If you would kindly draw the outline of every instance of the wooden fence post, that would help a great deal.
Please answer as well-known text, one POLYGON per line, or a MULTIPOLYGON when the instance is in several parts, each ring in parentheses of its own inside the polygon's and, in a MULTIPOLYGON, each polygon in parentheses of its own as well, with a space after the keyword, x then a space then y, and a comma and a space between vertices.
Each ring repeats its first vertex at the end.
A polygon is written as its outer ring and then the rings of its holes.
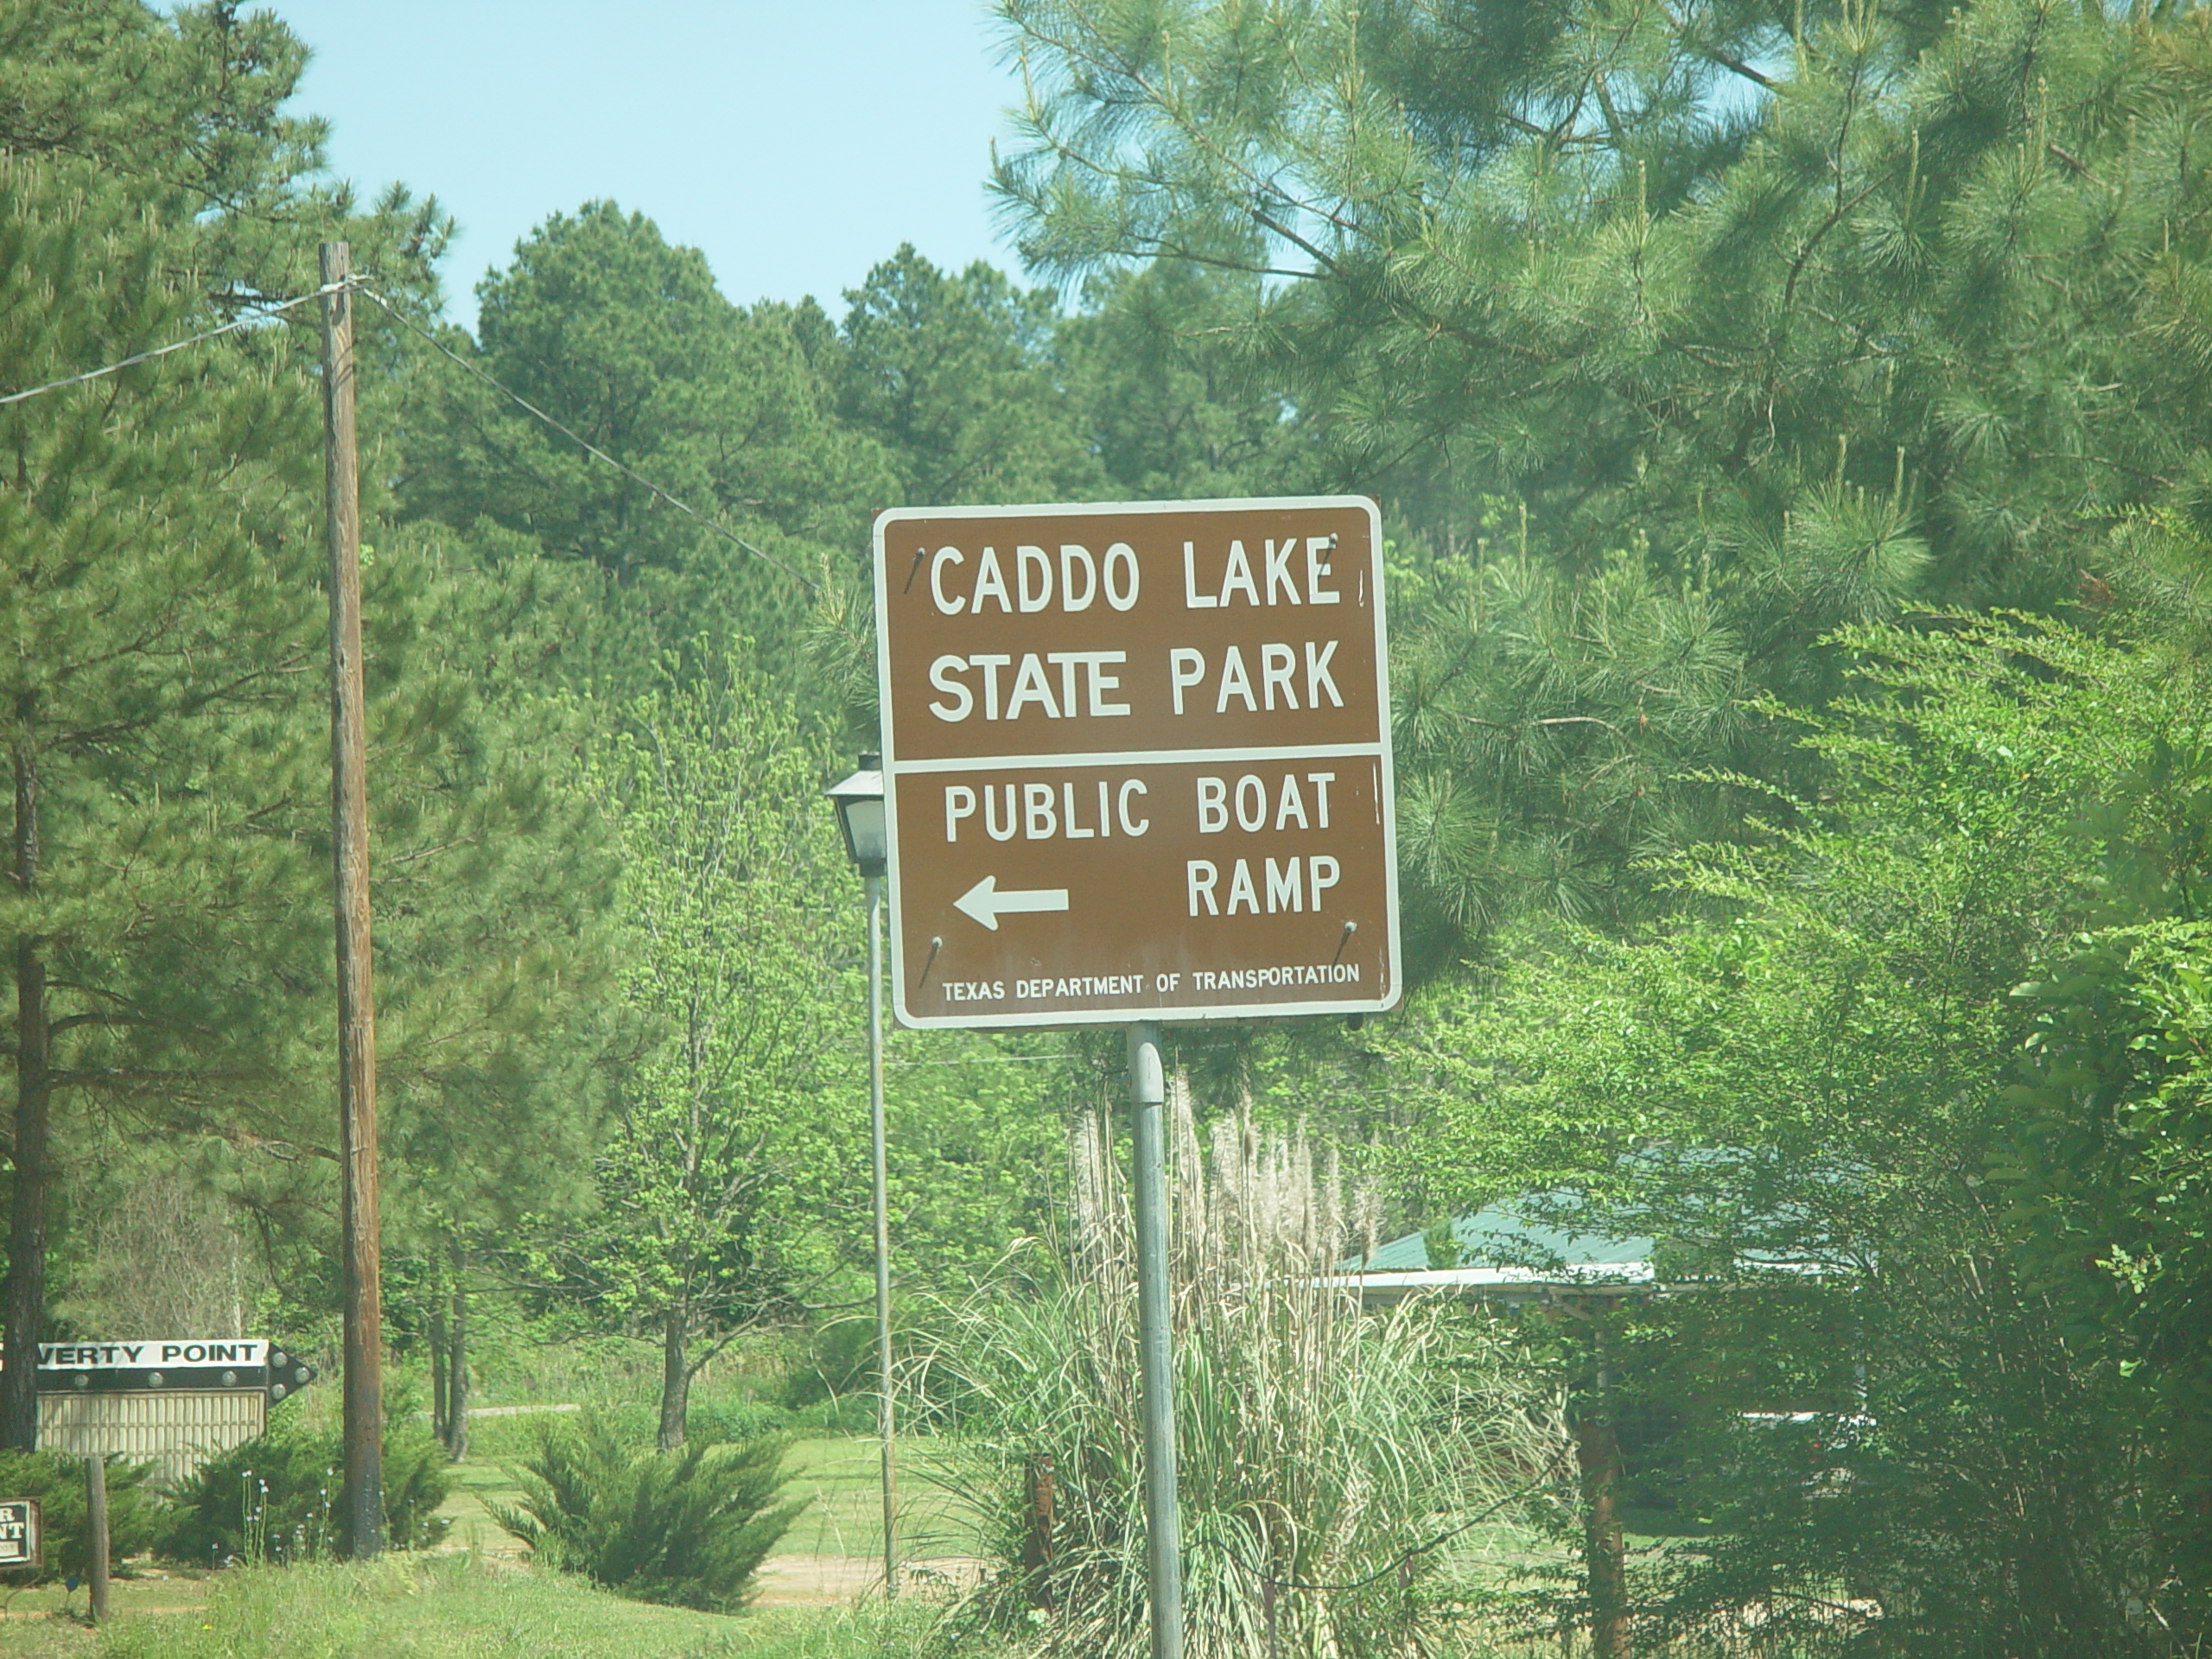
POLYGON ((1052 1607, 1050 1573, 1052 1564, 1056 1493, 1056 1466, 1051 1455, 1037 1454, 1027 1459, 1028 1520, 1023 1550, 1023 1563, 1031 1584, 1033 1600, 1048 1611, 1052 1607))
POLYGON ((104 1455, 94 1453, 86 1457, 87 1518, 88 1585, 90 1617, 95 1624, 105 1622, 108 1614, 110 1580, 110 1533, 104 1455))

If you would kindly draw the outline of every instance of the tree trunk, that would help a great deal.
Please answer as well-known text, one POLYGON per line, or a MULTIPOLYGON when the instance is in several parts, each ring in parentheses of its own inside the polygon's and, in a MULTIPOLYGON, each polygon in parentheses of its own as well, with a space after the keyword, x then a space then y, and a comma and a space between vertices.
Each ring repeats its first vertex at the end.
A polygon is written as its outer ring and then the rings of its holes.
POLYGON ((1624 1536, 1618 1508, 1618 1488, 1621 1465, 1618 1441, 1611 1418, 1601 1395, 1578 1413, 1574 1427, 1577 1457, 1586 1507, 1585 1518, 1586 1562, 1592 1613, 1592 1653, 1599 1659, 1626 1659, 1629 1653, 1624 1536))
POLYGON ((465 1266, 455 1246, 455 1276, 451 1294, 451 1311, 448 1321, 448 1342, 447 1384, 448 1427, 444 1441, 449 1461, 458 1462, 466 1456, 468 1442, 468 1338, 467 1292, 461 1272, 465 1266))
MULTIPOLYGON (((36 1347, 42 1318, 48 1203, 50 1173, 48 1139, 52 1084, 45 964, 36 938, 27 934, 16 941, 15 971, 18 1007, 16 1117, 3 1330, 4 1356, 0 1356, 0 1447, 30 1451, 37 1446, 36 1347)), ((36 774, 32 755, 24 743, 13 754, 14 791, 13 878, 20 894, 28 899, 35 890, 39 853, 36 774)))
POLYGON ((657 1445, 664 1452, 680 1446, 685 1442, 690 1376, 687 1363, 688 1313, 681 1306, 672 1308, 664 1315, 662 1393, 657 1445))
POLYGON ((450 1424, 448 1393, 448 1344, 446 1321, 446 1300, 442 1289, 434 1286, 427 1322, 427 1336, 429 1350, 432 1400, 431 1409, 433 1437, 442 1446, 449 1442, 450 1424))

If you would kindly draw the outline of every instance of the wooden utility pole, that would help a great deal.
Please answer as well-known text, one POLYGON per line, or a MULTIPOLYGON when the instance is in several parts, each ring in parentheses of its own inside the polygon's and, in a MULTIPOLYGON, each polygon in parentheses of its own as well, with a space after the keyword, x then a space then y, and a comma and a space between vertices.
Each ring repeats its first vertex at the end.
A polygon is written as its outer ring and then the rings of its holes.
POLYGON ((326 241, 321 247, 323 395, 326 435, 326 508, 330 627, 335 944, 338 1004, 343 1306, 343 1523, 353 1558, 373 1558, 382 1547, 380 1241, 365 779, 365 747, 359 551, 359 532, 354 403, 353 328, 347 243, 326 241))
POLYGON ((1592 1622, 1592 1650, 1597 1659, 1628 1659, 1630 1638, 1624 1530, 1619 1511, 1622 1457, 1611 1408, 1612 1373, 1605 1360, 1604 1328, 1600 1323, 1594 1336, 1598 1361, 1592 1395, 1574 1413, 1573 1433, 1585 1505, 1585 1551, 1592 1622))
POLYGON ((12 754, 14 812, 12 876, 16 895, 24 902, 25 930, 16 939, 14 967, 17 1000, 16 1098, 12 1151, 14 1184, 10 1210, 4 1317, 5 1360, 0 1362, 0 1446, 22 1451, 36 1450, 39 1422, 35 1356, 43 1308, 48 1203, 51 1184, 48 1145, 53 1086, 46 961, 41 941, 29 931, 35 912, 29 904, 37 893, 40 861, 38 766, 32 737, 36 704, 26 692, 16 703, 20 735, 12 754))
POLYGON ((93 1453, 86 1457, 87 1514, 86 1523, 88 1604, 90 1618, 97 1624, 108 1618, 111 1570, 111 1540, 104 1454, 93 1453))

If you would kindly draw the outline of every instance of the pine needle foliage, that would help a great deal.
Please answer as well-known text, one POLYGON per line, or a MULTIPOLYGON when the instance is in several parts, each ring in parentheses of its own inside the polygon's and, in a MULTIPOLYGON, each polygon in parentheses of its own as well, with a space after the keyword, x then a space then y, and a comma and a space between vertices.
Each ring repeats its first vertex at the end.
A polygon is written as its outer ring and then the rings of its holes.
MULTIPOLYGON (((1195 1659, 1262 1655, 1393 1655, 1429 1651, 1467 1601, 1437 1540, 1541 1481, 1557 1452, 1560 1427, 1547 1403, 1509 1382, 1484 1332, 1462 1344, 1440 1310, 1416 1306, 1369 1317, 1334 1278, 1357 1223, 1332 1157, 1319 1159, 1303 1135, 1268 1135, 1240 1115, 1202 1137, 1180 1077, 1170 1094, 1170 1255, 1187 1651, 1195 1659)), ((1042 1283, 953 1309, 927 1366, 934 1391, 996 1475, 976 1496, 995 1569, 980 1602, 996 1621, 1036 1630, 1052 1655, 1140 1656, 1147 1646, 1134 1224, 1105 1122, 1086 1116, 1071 1137, 1072 1230, 1056 1261, 1028 1262, 1042 1283), (1047 1459, 1053 1474, 1053 1522, 1039 1526, 1032 1484, 1047 1459)))
POLYGON ((756 1568, 805 1504, 804 1500, 777 1503, 788 1439, 770 1434, 736 1443, 697 1444, 667 1452, 642 1449, 624 1440, 610 1420, 593 1414, 578 1427, 545 1430, 514 1474, 523 1495, 518 1505, 491 1510, 499 1524, 528 1546, 535 1560, 637 1599, 723 1613, 739 1611, 753 1599, 756 1568))
POLYGON ((1618 928, 1664 909, 1638 868, 1732 832, 1749 798, 1699 779, 1729 771, 1813 797, 1817 769, 1741 706, 1760 694, 1815 708, 1843 690, 1844 656, 1822 640, 1949 605, 2053 611, 2131 588, 2114 525, 2142 513, 2203 517, 2212 365, 2205 264, 2212 196, 2199 149, 2212 82, 2212 10, 2186 3, 2081 5, 2071 0, 1693 0, 1662 6, 1470 0, 996 0, 1027 94, 995 172, 1002 216, 1033 267, 1065 276, 1121 269, 1224 272, 1261 288, 1211 338, 1279 391, 1335 483, 1380 496, 1400 544, 1390 590, 1404 869, 1416 977, 1447 965, 1507 918, 1535 912, 1618 928))

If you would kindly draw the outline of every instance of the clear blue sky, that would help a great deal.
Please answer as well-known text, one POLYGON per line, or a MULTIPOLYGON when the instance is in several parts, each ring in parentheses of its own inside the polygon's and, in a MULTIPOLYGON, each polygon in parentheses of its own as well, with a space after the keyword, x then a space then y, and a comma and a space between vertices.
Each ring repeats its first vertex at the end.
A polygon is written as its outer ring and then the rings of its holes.
POLYGON ((670 239, 703 249, 724 293, 740 303, 812 295, 842 315, 841 293, 906 240, 942 266, 986 257, 1011 270, 1015 257, 993 234, 984 190, 989 147, 1020 88, 998 58, 982 0, 640 0, 588 5, 575 0, 272 0, 273 8, 316 53, 292 108, 330 118, 332 166, 369 194, 396 179, 435 194, 462 226, 445 268, 450 315, 472 323, 474 283, 544 216, 604 196, 650 215, 670 239))

